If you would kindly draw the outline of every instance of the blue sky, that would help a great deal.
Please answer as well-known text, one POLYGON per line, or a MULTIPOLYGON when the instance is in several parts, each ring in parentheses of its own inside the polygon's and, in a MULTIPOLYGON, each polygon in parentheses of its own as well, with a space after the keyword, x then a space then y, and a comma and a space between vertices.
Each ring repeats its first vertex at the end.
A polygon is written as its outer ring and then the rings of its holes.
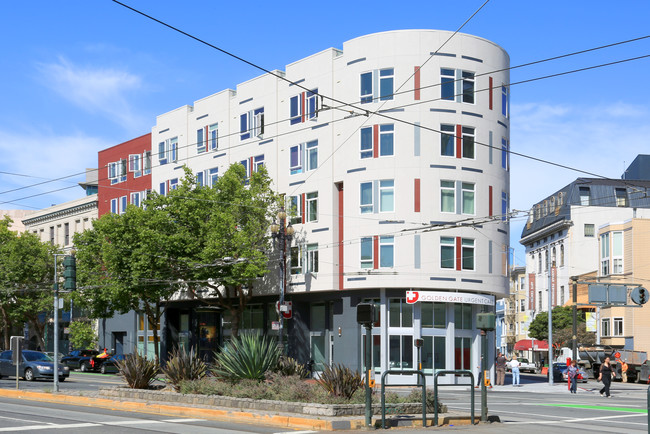
MULTIPOLYGON (((149 132, 156 116, 257 76, 260 71, 145 18, 109 0, 36 1, 4 3, 0 21, 3 67, 0 89, 0 171, 26 176, 0 174, 0 209, 37 209, 79 197, 82 192, 75 184, 84 178, 80 176, 36 186, 32 184, 82 172, 85 167, 97 167, 97 151, 149 132)), ((341 48, 344 41, 369 33, 408 28, 455 30, 482 4, 483 0, 393 2, 389 1, 359 2, 261 2, 167 1, 124 0, 127 4, 267 69, 284 69, 285 65, 330 47, 341 48)), ((647 81, 650 58, 511 87, 511 141, 513 151, 617 179, 638 153, 650 153, 650 92, 647 81)), ((512 66, 634 38, 649 35, 650 1, 544 1, 492 0, 461 30, 496 42, 510 53, 512 66)), ((523 210, 582 174, 515 156, 511 158, 511 208, 523 210)), ((558 73, 650 54, 650 38, 616 47, 511 71, 512 83, 558 73)), ((523 264, 524 257, 518 242, 522 227, 522 220, 512 222, 511 245, 517 248, 515 262, 523 264)))

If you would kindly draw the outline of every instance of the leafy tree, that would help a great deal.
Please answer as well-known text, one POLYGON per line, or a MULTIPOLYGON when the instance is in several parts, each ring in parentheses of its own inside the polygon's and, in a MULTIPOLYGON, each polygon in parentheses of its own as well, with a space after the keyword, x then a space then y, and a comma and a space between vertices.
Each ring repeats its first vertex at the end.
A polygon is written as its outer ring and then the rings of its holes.
MULTIPOLYGON (((554 347, 558 348, 566 345, 571 342, 573 334, 572 328, 573 326, 573 318, 572 307, 557 306, 552 311, 553 343, 554 347)), ((542 340, 548 340, 548 312, 539 312, 529 326, 528 333, 532 338, 542 340)), ((595 339, 594 334, 590 332, 586 332, 585 314, 579 310, 577 315, 578 325, 578 342, 587 345, 592 344, 595 339)))
POLYGON ((86 306, 93 317, 110 317, 115 312, 123 313, 133 310, 147 315, 154 334, 155 350, 158 358, 158 328, 168 300, 176 294, 182 295, 220 306, 230 311, 233 320, 232 334, 237 337, 240 317, 247 303, 252 297, 255 284, 267 271, 269 243, 268 231, 272 211, 279 200, 270 187, 270 180, 263 167, 247 179, 244 167, 235 163, 211 187, 198 185, 190 170, 185 167, 185 176, 178 188, 163 196, 154 193, 145 201, 143 208, 129 206, 123 215, 108 214, 95 221, 92 229, 76 236, 79 289, 76 295, 76 302, 86 306))
POLYGON ((92 326, 92 324, 86 321, 72 321, 69 326, 70 331, 69 338, 73 349, 83 349, 94 348, 97 343, 98 338, 92 326))
POLYGON ((7 218, 0 221, 0 320, 3 326, 3 339, 5 347, 9 347, 9 340, 12 327, 17 327, 28 321, 36 335, 38 344, 41 348, 45 348, 45 323, 39 319, 39 314, 53 312, 53 247, 40 241, 36 235, 29 233, 18 234, 8 229, 11 220, 7 218))

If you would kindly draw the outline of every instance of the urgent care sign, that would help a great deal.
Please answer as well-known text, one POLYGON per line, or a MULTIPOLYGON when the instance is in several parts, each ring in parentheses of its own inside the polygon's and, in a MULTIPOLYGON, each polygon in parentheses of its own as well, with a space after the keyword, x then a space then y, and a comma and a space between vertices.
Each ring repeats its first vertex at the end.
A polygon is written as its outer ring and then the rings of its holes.
POLYGON ((468 293, 459 293, 435 291, 406 291, 406 298, 407 304, 413 304, 417 302, 431 302, 454 303, 474 304, 483 305, 494 305, 494 296, 490 295, 484 295, 468 293))

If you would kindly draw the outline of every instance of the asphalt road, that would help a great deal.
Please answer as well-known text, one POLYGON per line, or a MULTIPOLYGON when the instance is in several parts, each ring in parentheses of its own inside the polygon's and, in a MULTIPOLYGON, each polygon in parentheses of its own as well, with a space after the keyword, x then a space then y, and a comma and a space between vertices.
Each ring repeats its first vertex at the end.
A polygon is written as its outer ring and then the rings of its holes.
MULTIPOLYGON (((120 377, 114 374, 84 373, 73 371, 68 379, 63 382, 59 382, 59 391, 64 392, 78 392, 91 391, 96 392, 100 386, 118 386, 126 383, 120 377)), ((53 390, 53 380, 37 380, 30 382, 21 379, 18 386, 20 390, 38 391, 40 392, 53 390)), ((14 377, 3 377, 0 381, 0 388, 7 389, 16 389, 16 382, 14 377)))

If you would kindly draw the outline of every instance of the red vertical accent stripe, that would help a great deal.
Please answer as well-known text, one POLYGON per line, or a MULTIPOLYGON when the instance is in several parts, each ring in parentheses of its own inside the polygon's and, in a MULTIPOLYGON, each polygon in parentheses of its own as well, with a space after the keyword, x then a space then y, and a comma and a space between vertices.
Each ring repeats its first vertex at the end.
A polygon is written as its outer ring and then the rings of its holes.
POLYGON ((248 176, 251 176, 254 170, 253 169, 253 157, 249 157, 249 172, 248 176))
POLYGON ((373 236, 373 266, 374 270, 379 268, 379 237, 377 236, 373 236))
POLYGON ((415 178, 414 183, 414 212, 420 212, 420 179, 415 178))
POLYGON ((414 70, 414 100, 420 100, 420 86, 421 88, 420 79, 420 67, 416 66, 414 70))
POLYGON ((462 267, 462 250, 461 239, 460 237, 456 237, 456 269, 461 271, 462 267))
POLYGON ((301 207, 302 213, 301 211, 302 217, 302 223, 304 224, 306 221, 306 210, 305 206, 306 204, 305 197, 305 193, 301 194, 301 207))
POLYGON ((338 194, 338 262, 339 284, 339 290, 344 290, 344 248, 343 244, 344 234, 344 221, 343 217, 344 211, 344 206, 343 183, 337 184, 338 194))
POLYGON ((302 93, 301 94, 301 105, 302 121, 304 124, 306 116, 305 115, 305 92, 304 92, 302 93))
POLYGON ((208 135, 208 126, 205 126, 204 129, 204 136, 205 150, 208 151, 208 142, 209 144, 208 135))
POLYGON ((456 125, 456 155, 457 159, 462 157, 462 126, 460 125, 456 125))
POLYGON ((378 158, 379 154, 379 125, 374 125, 373 128, 373 158, 378 158))
POLYGON ((493 108, 493 78, 491 77, 489 77, 489 109, 492 110, 493 108))
POLYGON ((489 215, 490 217, 493 216, 493 186, 489 186, 489 196, 488 194, 489 202, 489 215))

